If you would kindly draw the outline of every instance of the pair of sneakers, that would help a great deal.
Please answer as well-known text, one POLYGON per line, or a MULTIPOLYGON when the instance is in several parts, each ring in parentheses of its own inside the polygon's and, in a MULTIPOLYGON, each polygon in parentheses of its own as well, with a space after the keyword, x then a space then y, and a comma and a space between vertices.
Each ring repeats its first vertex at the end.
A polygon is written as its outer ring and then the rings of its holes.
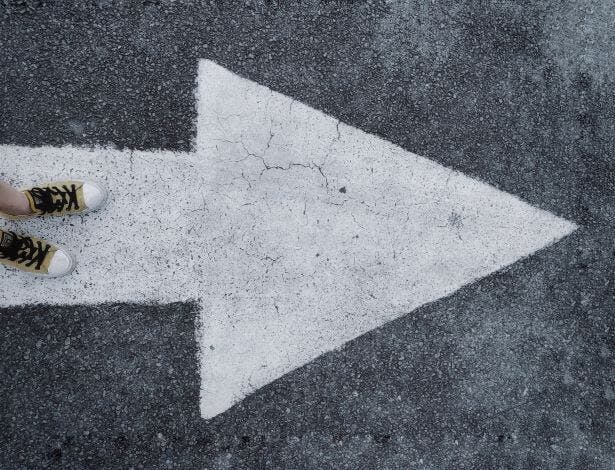
MULTIPOLYGON (((19 216, 0 213, 2 217, 12 220, 18 220, 36 217, 53 216, 62 216, 82 213, 99 209, 105 204, 108 196, 106 189, 97 183, 89 181, 61 181, 22 190, 28 200, 31 211, 31 215, 19 216)), ((75 267, 75 259, 66 251, 42 239, 6 230, 0 230, 0 264, 21 270, 29 273, 52 277, 62 276, 71 273, 75 267)))

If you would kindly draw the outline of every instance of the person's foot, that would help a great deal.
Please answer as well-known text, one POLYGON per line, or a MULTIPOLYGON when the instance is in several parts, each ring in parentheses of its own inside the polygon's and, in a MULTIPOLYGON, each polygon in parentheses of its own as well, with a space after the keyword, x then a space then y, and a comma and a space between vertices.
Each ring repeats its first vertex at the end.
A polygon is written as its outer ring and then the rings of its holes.
POLYGON ((63 276, 72 272, 75 266, 75 261, 67 252, 51 244, 44 240, 25 235, 20 235, 13 232, 0 230, 0 264, 34 274, 51 277, 63 276))
POLYGON ((106 189, 99 184, 91 181, 70 181, 54 182, 26 189, 22 192, 29 202, 30 214, 1 214, 7 219, 24 219, 50 215, 59 216, 83 213, 99 209, 105 204, 108 195, 106 189))

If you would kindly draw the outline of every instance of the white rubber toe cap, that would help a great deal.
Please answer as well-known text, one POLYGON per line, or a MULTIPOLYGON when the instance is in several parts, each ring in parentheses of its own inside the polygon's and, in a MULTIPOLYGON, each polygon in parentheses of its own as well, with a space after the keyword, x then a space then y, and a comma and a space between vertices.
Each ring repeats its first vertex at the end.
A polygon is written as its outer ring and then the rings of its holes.
POLYGON ((88 211, 92 211, 97 210, 104 206, 106 202, 108 197, 108 193, 106 189, 98 183, 90 181, 85 181, 83 184, 83 189, 84 201, 88 211))
POLYGON ((55 277, 63 276, 69 274, 74 270, 75 266, 75 261, 73 257, 65 251, 59 248, 54 254, 52 259, 48 268, 48 276, 55 277))

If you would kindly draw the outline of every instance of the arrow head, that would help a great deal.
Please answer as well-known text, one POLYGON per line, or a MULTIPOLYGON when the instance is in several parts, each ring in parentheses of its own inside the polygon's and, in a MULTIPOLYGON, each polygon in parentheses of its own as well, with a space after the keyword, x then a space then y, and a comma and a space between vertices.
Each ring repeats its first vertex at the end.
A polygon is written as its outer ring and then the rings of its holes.
POLYGON ((261 386, 356 337, 535 252, 575 230, 576 225, 530 205, 513 196, 359 130, 285 96, 236 75, 211 62, 202 61, 200 67, 197 151, 214 156, 216 194, 223 195, 218 206, 219 236, 228 240, 222 261, 213 266, 219 293, 207 297, 202 313, 201 344, 201 411, 204 418, 215 416, 261 386))

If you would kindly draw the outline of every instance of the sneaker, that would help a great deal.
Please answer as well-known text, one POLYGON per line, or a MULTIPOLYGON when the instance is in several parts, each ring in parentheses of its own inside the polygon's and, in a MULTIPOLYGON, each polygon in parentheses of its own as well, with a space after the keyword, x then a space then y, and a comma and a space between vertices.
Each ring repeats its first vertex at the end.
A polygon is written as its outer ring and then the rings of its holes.
POLYGON ((88 212, 99 209, 105 204, 108 196, 106 189, 97 183, 89 181, 60 181, 22 190, 28 200, 33 214, 18 216, 0 213, 2 217, 12 220, 19 220, 49 215, 56 216, 61 216, 88 212))
POLYGON ((13 232, 0 230, 0 264, 11 267, 34 274, 51 277, 56 277, 68 274, 75 268, 75 261, 68 253, 61 249, 48 243, 44 240, 29 236, 20 235, 13 232))

